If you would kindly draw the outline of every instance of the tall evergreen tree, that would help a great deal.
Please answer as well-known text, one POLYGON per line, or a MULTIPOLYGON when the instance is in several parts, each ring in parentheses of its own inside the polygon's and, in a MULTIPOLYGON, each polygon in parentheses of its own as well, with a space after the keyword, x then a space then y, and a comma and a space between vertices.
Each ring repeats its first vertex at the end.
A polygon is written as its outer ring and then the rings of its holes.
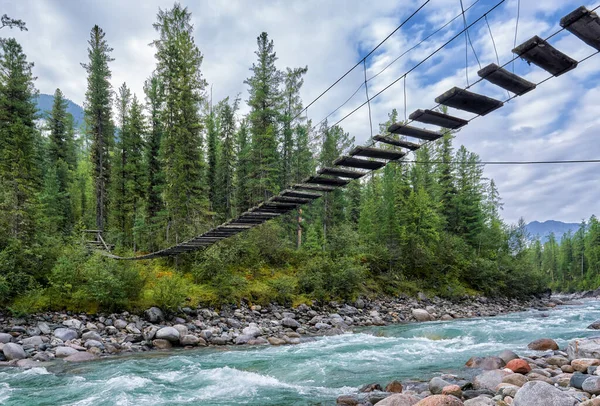
POLYGON ((159 154, 163 132, 163 126, 161 117, 163 106, 164 97, 162 84, 157 74, 153 74, 145 81, 144 90, 146 97, 146 103, 149 119, 149 126, 145 151, 147 168, 147 196, 146 215, 150 223, 154 223, 156 217, 162 208, 162 203, 161 194, 163 187, 163 176, 162 169, 159 158, 159 154))
POLYGON ((157 67, 156 71, 164 90, 164 107, 161 121, 163 125, 164 132, 162 137, 160 154, 165 178, 164 189, 164 202, 168 213, 170 225, 169 229, 176 242, 185 235, 186 225, 190 224, 196 229, 199 224, 206 221, 207 202, 205 195, 204 169, 205 165, 202 152, 201 121, 198 110, 205 98, 204 93, 206 83, 200 72, 203 57, 194 41, 191 13, 177 2, 170 10, 160 10, 154 26, 160 37, 152 43, 156 49, 157 67))
POLYGON ((24 241, 31 237, 34 230, 35 206, 35 193, 41 188, 40 169, 36 154, 36 145, 38 136, 34 121, 36 116, 34 78, 32 72, 33 63, 28 62, 20 44, 13 38, 0 42, 0 174, 5 195, 4 201, 1 205, 4 218, 8 228, 2 231, 2 238, 11 237, 24 241))
POLYGON ((217 208, 223 214, 225 218, 233 218, 235 203, 234 179, 236 163, 235 144, 236 128, 235 115, 239 105, 239 99, 236 98, 232 104, 229 103, 229 97, 218 104, 218 111, 220 127, 220 149, 219 164, 216 175, 217 197, 217 208))
POLYGON ((213 106, 211 100, 208 113, 206 117, 207 159, 207 181, 209 201, 210 201, 212 210, 216 210, 218 196, 217 175, 217 171, 220 164, 219 161, 219 154, 220 144, 219 135, 221 131, 220 124, 220 118, 217 112, 213 106))
POLYGON ((118 135, 116 142, 114 153, 113 173, 111 179, 112 185, 111 208, 111 217, 114 218, 114 227, 118 230, 119 242, 126 245, 130 231, 127 222, 127 213, 126 206, 127 192, 126 185, 127 181, 126 168, 129 158, 129 151, 127 146, 129 135, 129 111, 131 107, 131 91, 124 82, 118 90, 116 100, 118 135))
POLYGON ((277 59, 272 40, 269 40, 267 33, 263 32, 257 39, 258 49, 255 53, 258 61, 251 66, 252 76, 243 83, 249 84, 249 96, 248 103, 251 109, 248 116, 252 138, 251 153, 252 170, 251 177, 251 190, 253 203, 261 201, 278 192, 280 160, 278 155, 277 126, 281 96, 279 89, 281 81, 281 72, 276 68, 275 63, 277 59))
POLYGON ((238 212, 242 212, 249 208, 252 204, 252 199, 250 193, 250 177, 252 172, 251 163, 251 146, 247 120, 242 120, 242 121, 237 132, 236 149, 237 160, 236 183, 236 203, 238 212))
POLYGON ((73 136, 73 120, 71 115, 67 111, 68 103, 60 89, 56 89, 54 96, 53 106, 48 118, 49 137, 48 138, 48 150, 49 162, 51 169, 46 175, 56 178, 48 181, 56 185, 56 194, 52 203, 57 209, 57 217, 53 223, 58 231, 66 235, 70 232, 74 221, 70 192, 70 186, 76 163, 75 160, 75 148, 73 136))
POLYGON ((284 88, 282 94, 283 109, 280 119, 282 124, 281 169, 281 181, 280 186, 284 188, 290 185, 293 179, 294 153, 295 141, 293 136, 298 134, 295 130, 299 127, 299 123, 293 123, 294 118, 302 109, 302 104, 300 96, 300 91, 303 84, 303 76, 307 73, 308 67, 292 69, 287 68, 284 77, 284 88))
POLYGON ((93 166, 93 171, 96 205, 96 226, 99 231, 105 228, 108 212, 108 194, 110 178, 110 166, 109 151, 113 143, 113 126, 111 116, 111 86, 109 80, 112 76, 108 65, 113 59, 109 56, 112 51, 105 39, 105 32, 97 24, 91 29, 88 52, 89 63, 81 65, 86 69, 88 75, 85 108, 85 116, 91 140, 91 158, 93 166))

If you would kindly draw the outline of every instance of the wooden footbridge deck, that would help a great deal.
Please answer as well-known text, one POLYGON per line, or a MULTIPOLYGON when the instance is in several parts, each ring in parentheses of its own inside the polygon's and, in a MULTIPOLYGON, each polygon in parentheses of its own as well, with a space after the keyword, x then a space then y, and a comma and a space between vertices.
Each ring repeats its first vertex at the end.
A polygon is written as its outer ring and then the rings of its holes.
MULTIPOLYGON (((309 177, 243 213, 238 217, 184 242, 152 253, 131 257, 121 257, 104 250, 104 254, 114 259, 137 260, 171 256, 206 248, 220 241, 269 221, 322 197, 326 193, 330 192, 385 166, 387 163, 400 160, 410 151, 414 151, 421 147, 420 142, 434 141, 442 137, 441 131, 433 131, 412 126, 407 123, 397 123, 390 126, 388 131, 403 138, 381 135, 374 136, 373 141, 389 146, 384 149, 375 147, 357 146, 345 156, 341 156, 333 162, 333 166, 319 169, 316 175, 309 177)), ((538 36, 535 36, 512 50, 515 55, 545 70, 554 76, 559 76, 577 67, 578 62, 560 51, 538 36)), ((490 113, 503 106, 504 102, 487 96, 456 87, 434 99, 439 104, 482 116, 490 113)), ((560 26, 600 52, 600 20, 595 12, 589 10, 582 6, 561 19, 560 26)), ((516 97, 532 91, 537 85, 495 64, 491 64, 478 71, 480 78, 513 93, 516 97)), ((411 114, 409 123, 418 122, 449 129, 458 129, 468 124, 469 121, 436 111, 419 109, 411 114)), ((104 244, 95 248, 108 247, 104 244)))

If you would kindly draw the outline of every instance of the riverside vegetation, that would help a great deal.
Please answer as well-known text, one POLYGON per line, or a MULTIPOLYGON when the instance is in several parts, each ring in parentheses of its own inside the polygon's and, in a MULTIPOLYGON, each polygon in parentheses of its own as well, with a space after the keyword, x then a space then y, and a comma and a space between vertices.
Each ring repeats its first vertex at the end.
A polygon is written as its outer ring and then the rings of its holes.
MULTIPOLYGON (((87 251, 80 236, 83 229, 100 229, 119 254, 148 252, 183 240, 237 215, 271 194, 327 165, 354 144, 354 139, 340 127, 322 123, 316 130, 303 114, 300 93, 308 67, 278 69, 274 43, 265 32, 258 35, 256 57, 246 80, 248 115, 238 113, 242 99, 235 95, 215 103, 207 96, 207 83, 201 72, 203 56, 195 43, 189 10, 177 4, 157 13, 155 49, 156 70, 144 83, 144 95, 132 95, 127 84, 119 85, 115 98, 111 78, 112 49, 105 33, 99 26, 92 27, 88 43, 88 61, 82 64, 88 76, 85 104, 85 123, 77 129, 66 109, 66 96, 56 88, 52 111, 36 113, 33 68, 16 39, 3 37, 0 43, 0 306, 16 317, 42 311, 107 312, 143 310, 156 305, 165 311, 236 303, 296 305, 367 297, 413 295, 420 291, 447 299, 473 295, 524 297, 548 289, 580 289, 600 284, 600 225, 594 216, 565 244, 529 244, 522 220, 515 226, 506 225, 499 214, 503 206, 494 182, 485 178, 477 155, 463 147, 453 147, 454 132, 445 131, 442 139, 418 149, 415 163, 398 162, 303 209, 202 251, 149 262, 119 262, 87 251)), ((399 120, 395 109, 379 129, 386 136, 388 124, 399 120)), ((26 29, 24 23, 6 18, 2 27, 26 29)))

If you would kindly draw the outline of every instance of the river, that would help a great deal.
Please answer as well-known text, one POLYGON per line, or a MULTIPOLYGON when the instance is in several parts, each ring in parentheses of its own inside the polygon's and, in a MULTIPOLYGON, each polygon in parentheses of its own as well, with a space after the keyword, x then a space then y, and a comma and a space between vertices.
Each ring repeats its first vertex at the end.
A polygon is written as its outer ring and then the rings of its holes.
POLYGON ((370 328, 340 336, 328 337, 294 346, 273 347, 269 346, 225 348, 217 347, 114 358, 92 363, 53 366, 28 370, 0 369, 0 404, 5 405, 251 405, 332 405, 340 394, 355 392, 361 384, 377 382, 383 385, 394 379, 404 380, 410 378, 427 379, 442 372, 468 374, 462 366, 472 356, 496 354, 505 349, 527 354, 526 346, 532 340, 543 337, 554 338, 562 348, 569 339, 598 334, 585 328, 600 317, 600 302, 591 301, 577 306, 562 306, 546 311, 531 311, 494 317, 370 328))

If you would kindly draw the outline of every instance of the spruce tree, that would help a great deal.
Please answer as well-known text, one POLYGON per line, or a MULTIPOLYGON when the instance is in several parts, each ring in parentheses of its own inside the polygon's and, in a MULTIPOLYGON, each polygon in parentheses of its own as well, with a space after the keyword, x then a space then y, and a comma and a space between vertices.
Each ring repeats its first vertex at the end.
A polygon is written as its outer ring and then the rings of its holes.
POLYGON ((236 184, 236 203, 238 212, 242 212, 250 208, 252 201, 250 193, 250 177, 252 172, 251 163, 251 146, 247 120, 242 120, 242 121, 237 132, 236 153, 237 157, 236 184))
POLYGON ((253 75, 244 82, 249 85, 249 95, 248 104, 251 110, 248 116, 252 138, 251 151, 251 186, 252 204, 261 201, 278 192, 280 160, 278 155, 277 126, 281 96, 279 89, 281 81, 281 72, 277 70, 275 63, 277 59, 272 40, 269 40, 267 32, 263 32, 257 39, 258 49, 255 53, 257 57, 257 61, 250 69, 253 75))
POLYGON ((36 203, 35 198, 42 185, 41 173, 37 147, 39 135, 35 126, 36 108, 34 98, 37 93, 34 87, 34 78, 32 72, 33 63, 28 62, 20 44, 14 38, 0 41, 0 110, 2 114, 0 118, 0 177, 3 184, 4 193, 3 200, 0 204, 7 229, 2 230, 2 238, 10 237, 22 241, 31 239, 35 230, 36 203))
POLYGON ((213 108, 211 100, 211 104, 209 107, 209 111, 206 117, 207 161, 207 181, 209 201, 210 201, 212 210, 216 210, 217 202, 217 198, 220 198, 217 183, 217 171, 220 164, 219 159, 219 154, 220 144, 219 135, 221 131, 220 124, 220 118, 217 111, 213 108))
POLYGON ((236 98, 232 104, 229 103, 229 97, 218 104, 218 113, 220 126, 220 146, 219 165, 216 172, 217 209, 223 214, 224 218, 229 218, 233 217, 235 204, 235 198, 234 179, 236 164, 235 142, 236 128, 235 115, 239 105, 239 99, 236 98))
POLYGON ((91 140, 91 151, 90 156, 92 161, 95 195, 96 228, 102 231, 105 227, 108 214, 108 195, 110 179, 110 159, 109 152, 113 142, 113 126, 111 116, 112 93, 110 84, 111 72, 108 65, 113 59, 109 56, 112 51, 105 39, 105 32, 97 25, 92 28, 90 35, 88 52, 89 62, 81 65, 86 69, 88 75, 85 108, 85 116, 91 140))
POLYGON ((195 43, 193 33, 194 29, 191 23, 191 13, 177 2, 170 10, 160 10, 154 26, 160 37, 152 43, 156 49, 157 68, 156 72, 164 90, 164 107, 161 117, 164 131, 162 137, 160 154, 164 175, 164 202, 168 213, 170 226, 167 230, 177 241, 186 234, 186 226, 191 224, 195 232, 199 224, 205 224, 208 202, 205 196, 206 187, 204 173, 205 164, 202 152, 201 120, 199 116, 198 108, 205 100, 204 92, 206 85, 200 70, 203 57, 195 43))
POLYGON ((126 144, 129 137, 129 111, 131 107, 131 91, 124 82, 118 90, 116 99, 117 121, 118 130, 117 135, 118 137, 115 144, 114 154, 113 173, 111 179, 112 185, 111 206, 111 216, 113 219, 113 225, 117 232, 118 240, 121 244, 127 244, 128 239, 128 235, 130 231, 127 222, 127 210, 125 206, 127 197, 126 183, 127 181, 126 168, 129 158, 129 151, 126 144))
POLYGON ((146 95, 146 103, 149 119, 149 125, 145 153, 147 186, 146 197, 147 202, 146 207, 146 217, 151 224, 156 223, 156 217, 163 207, 161 195, 164 179, 162 169, 159 158, 159 154, 163 132, 162 113, 164 97, 163 87, 159 78, 155 73, 150 78, 146 80, 144 87, 144 91, 146 95))
POLYGON ((48 144, 48 151, 49 163, 51 170, 47 171, 47 175, 56 178, 47 180, 46 184, 51 185, 51 190, 56 186, 56 192, 52 204, 56 209, 55 219, 51 222, 57 230, 66 235, 70 233, 74 221, 71 202, 70 189, 74 168, 75 170, 75 156, 73 134, 73 120, 71 115, 67 111, 68 103, 60 89, 56 89, 54 95, 53 106, 48 118, 48 127, 49 131, 48 144))
POLYGON ((294 177, 293 169, 294 165, 294 151, 296 143, 294 137, 298 133, 297 129, 301 128, 298 119, 294 123, 294 118, 302 109, 302 104, 300 96, 300 91, 303 84, 303 76, 307 73, 308 67, 292 69, 287 68, 284 77, 284 88, 282 94, 282 114, 280 119, 282 128, 281 178, 280 187, 284 188, 290 185, 294 177))

